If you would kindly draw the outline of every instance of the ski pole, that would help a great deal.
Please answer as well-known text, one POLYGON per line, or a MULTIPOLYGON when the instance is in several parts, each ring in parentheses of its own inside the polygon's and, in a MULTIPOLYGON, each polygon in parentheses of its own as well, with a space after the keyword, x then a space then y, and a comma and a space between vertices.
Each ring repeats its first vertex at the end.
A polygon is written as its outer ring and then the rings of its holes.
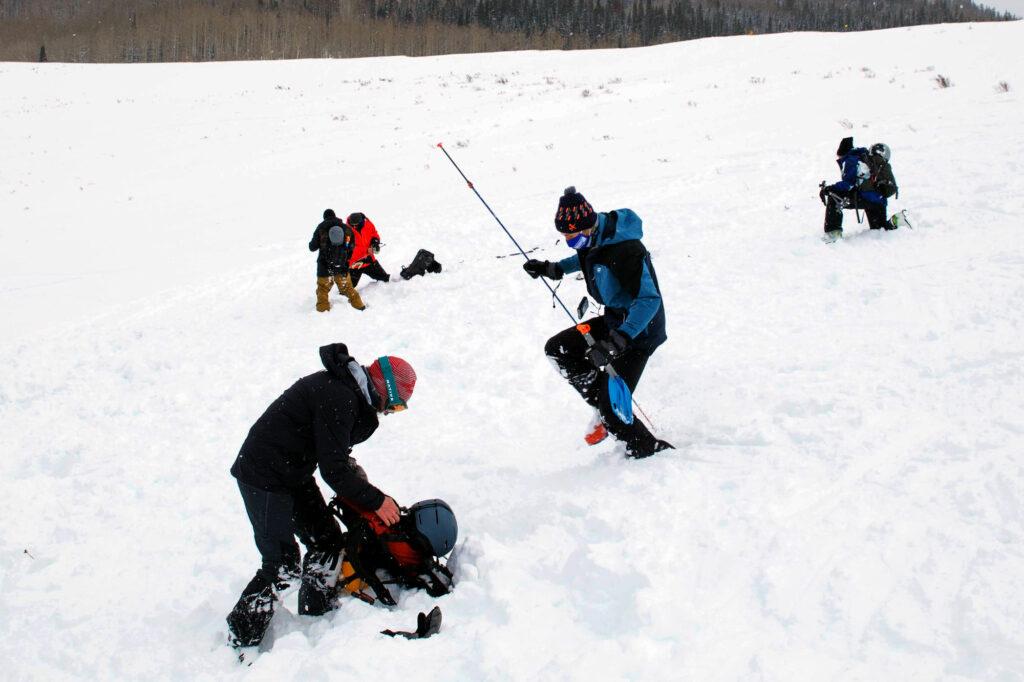
MULTIPOLYGON (((530 259, 518 242, 510 232, 476 189, 474 185, 466 176, 458 165, 443 146, 443 143, 437 143, 437 147, 441 150, 466 182, 468 186, 474 193, 510 239, 524 258, 528 260, 530 259)), ((555 299, 573 322, 577 322, 575 318, 548 282, 546 278, 538 278, 544 284, 555 299)))
MULTIPOLYGON (((508 229, 502 222, 444 147, 442 142, 436 145, 444 154, 463 179, 517 248, 520 253, 526 260, 530 260, 526 253, 508 229)), ((610 392, 613 384, 618 386, 617 390, 621 392, 623 397, 628 394, 630 402, 653 429, 654 425, 636 401, 628 387, 609 362, 604 368, 610 378, 609 385, 610 392)), ((538 278, 542 282, 562 308, 584 338, 590 348, 595 348, 597 345, 596 341, 590 333, 590 326, 585 324, 578 324, 576 319, 544 277, 538 278)), ((627 423, 631 423, 631 419, 623 419, 627 423)), ((620 408, 616 410, 617 414, 624 409, 620 408)))

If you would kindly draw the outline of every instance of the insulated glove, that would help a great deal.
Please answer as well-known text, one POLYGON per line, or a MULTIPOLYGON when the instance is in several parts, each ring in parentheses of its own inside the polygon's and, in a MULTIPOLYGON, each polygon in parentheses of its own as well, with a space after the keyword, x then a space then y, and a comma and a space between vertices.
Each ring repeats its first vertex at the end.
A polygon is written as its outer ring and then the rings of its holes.
POLYGON ((379 239, 375 237, 371 239, 370 244, 370 250, 374 253, 379 253, 381 244, 379 239))
POLYGON ((558 263, 554 263, 547 261, 541 261, 533 259, 529 259, 523 265, 523 269, 534 279, 543 276, 553 280, 559 280, 563 277, 564 273, 558 263))
POLYGON ((586 356, 589 362, 597 369, 602 369, 619 357, 628 350, 631 339, 626 335, 617 330, 611 330, 608 340, 599 341, 587 351, 586 356))
POLYGON ((615 328, 609 335, 609 340, 606 344, 613 358, 620 356, 628 350, 630 343, 632 339, 615 328))
POLYGON ((407 639, 416 639, 427 638, 439 632, 441 627, 442 618, 441 609, 436 606, 427 614, 420 612, 417 619, 417 627, 415 632, 395 631, 388 629, 380 632, 390 637, 401 636, 407 639))

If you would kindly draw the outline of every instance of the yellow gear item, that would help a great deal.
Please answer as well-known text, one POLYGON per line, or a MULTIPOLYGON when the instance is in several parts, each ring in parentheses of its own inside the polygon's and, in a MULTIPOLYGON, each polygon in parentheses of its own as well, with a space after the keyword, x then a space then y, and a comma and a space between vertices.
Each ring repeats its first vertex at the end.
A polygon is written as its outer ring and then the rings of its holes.
POLYGON ((359 578, 349 581, 348 579, 355 575, 355 570, 350 562, 342 561, 341 574, 345 590, 352 594, 361 593, 369 587, 366 582, 359 578))

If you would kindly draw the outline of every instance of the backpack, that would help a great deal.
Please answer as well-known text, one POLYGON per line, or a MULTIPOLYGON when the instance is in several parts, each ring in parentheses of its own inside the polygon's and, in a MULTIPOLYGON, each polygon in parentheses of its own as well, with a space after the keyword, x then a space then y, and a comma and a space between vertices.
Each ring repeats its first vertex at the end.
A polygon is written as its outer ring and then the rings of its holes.
POLYGON ((865 160, 870 170, 870 177, 866 184, 870 183, 871 187, 885 198, 889 198, 895 195, 898 199, 898 187, 889 161, 879 154, 868 153, 865 160))
POLYGON ((330 503, 331 510, 345 525, 341 572, 336 585, 353 596, 371 604, 379 601, 389 607, 398 604, 387 585, 426 590, 431 597, 439 597, 449 593, 453 588, 453 576, 450 570, 433 555, 428 543, 416 529, 413 515, 403 508, 399 522, 387 527, 375 513, 337 497, 330 503))

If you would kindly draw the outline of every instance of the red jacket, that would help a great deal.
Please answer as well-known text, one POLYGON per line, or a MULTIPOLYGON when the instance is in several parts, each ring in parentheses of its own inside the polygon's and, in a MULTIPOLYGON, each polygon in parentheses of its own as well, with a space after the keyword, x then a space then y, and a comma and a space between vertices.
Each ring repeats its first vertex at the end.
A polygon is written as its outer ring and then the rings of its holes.
POLYGON ((361 229, 350 226, 354 237, 354 244, 349 263, 350 269, 361 269, 367 267, 376 260, 374 253, 370 249, 371 241, 376 240, 379 244, 379 235, 373 223, 367 217, 361 229))

